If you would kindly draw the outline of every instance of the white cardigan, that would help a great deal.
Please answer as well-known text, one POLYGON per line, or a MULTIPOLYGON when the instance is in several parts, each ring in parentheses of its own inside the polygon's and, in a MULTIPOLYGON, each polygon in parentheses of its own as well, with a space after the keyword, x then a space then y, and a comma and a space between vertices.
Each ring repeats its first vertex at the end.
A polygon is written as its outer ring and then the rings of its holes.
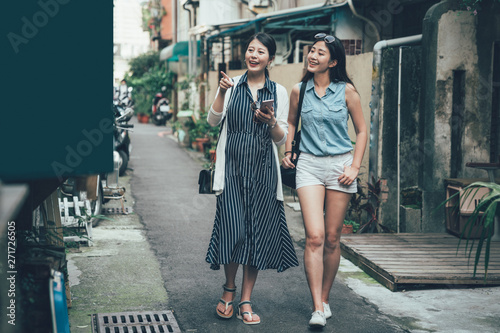
MULTIPOLYGON (((288 120, 289 105, 288 94, 285 88, 276 82, 276 95, 278 102, 278 110, 275 110, 275 116, 278 122, 278 124, 284 132, 283 138, 278 142, 273 142, 273 152, 275 158, 278 178, 277 185, 277 200, 284 201, 280 169, 280 164, 277 147, 284 144, 286 142, 288 130, 288 120)), ((225 151, 227 139, 227 127, 224 122, 221 130, 216 151, 216 156, 214 182, 213 188, 217 195, 221 194, 224 188, 225 170, 225 151)), ((237 85, 241 77, 242 76, 233 77, 234 86, 228 90, 225 95, 224 106, 222 112, 217 112, 214 110, 212 105, 208 113, 207 120, 210 125, 215 126, 219 125, 225 116, 227 111, 227 107, 232 91, 237 85)), ((217 91, 216 99, 219 93, 219 88, 217 91)))

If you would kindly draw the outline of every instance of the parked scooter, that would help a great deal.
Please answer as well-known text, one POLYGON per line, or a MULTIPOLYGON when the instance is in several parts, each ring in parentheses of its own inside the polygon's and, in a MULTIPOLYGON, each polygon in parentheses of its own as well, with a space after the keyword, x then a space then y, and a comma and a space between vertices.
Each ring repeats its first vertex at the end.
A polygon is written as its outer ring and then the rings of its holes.
POLYGON ((131 107, 133 106, 132 93, 133 88, 132 87, 128 87, 125 80, 122 80, 121 84, 119 87, 115 88, 115 90, 113 98, 115 102, 116 103, 125 108, 126 107, 131 107))
POLYGON ((164 86, 161 93, 157 93, 153 101, 152 112, 152 117, 153 123, 159 126, 165 125, 168 120, 172 118, 173 114, 170 108, 169 101, 166 97, 166 87, 164 86))
POLYGON ((129 133, 129 128, 133 128, 133 125, 127 123, 131 119, 134 112, 132 108, 129 107, 124 109, 118 105, 114 104, 115 123, 114 130, 114 151, 117 152, 119 160, 119 175, 122 176, 124 175, 127 168, 131 150, 131 143, 129 133))
POLYGON ((115 113, 115 117, 126 115, 126 116, 121 120, 126 122, 129 121, 134 113, 133 106, 134 108, 134 103, 132 99, 131 98, 132 87, 128 87, 128 94, 120 99, 119 97, 114 98, 113 103, 115 113))

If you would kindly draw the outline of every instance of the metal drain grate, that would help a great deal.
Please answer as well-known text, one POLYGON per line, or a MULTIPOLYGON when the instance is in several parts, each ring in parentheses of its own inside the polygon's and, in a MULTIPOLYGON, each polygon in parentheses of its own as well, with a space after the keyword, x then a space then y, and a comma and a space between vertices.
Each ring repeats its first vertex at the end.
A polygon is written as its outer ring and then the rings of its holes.
POLYGON ((133 211, 131 207, 125 207, 125 209, 121 208, 102 208, 101 210, 101 214, 104 215, 123 214, 128 214, 132 212, 133 211))
POLYGON ((140 311, 136 312, 129 312, 94 314, 92 314, 92 332, 95 333, 182 333, 172 312, 168 311, 153 312, 149 311, 140 311))

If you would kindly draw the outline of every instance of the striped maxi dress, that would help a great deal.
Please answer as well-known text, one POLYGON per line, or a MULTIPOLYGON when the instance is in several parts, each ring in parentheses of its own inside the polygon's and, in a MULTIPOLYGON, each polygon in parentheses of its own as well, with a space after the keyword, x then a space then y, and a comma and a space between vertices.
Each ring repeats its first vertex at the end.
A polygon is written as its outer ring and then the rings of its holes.
MULTIPOLYGON (((228 126, 225 153, 226 157, 224 190, 217 198, 214 226, 207 253, 206 261, 211 264, 211 269, 218 270, 220 266, 232 262, 254 266, 259 270, 275 269, 279 272, 299 265, 286 222, 283 202, 276 199, 278 175, 272 147, 272 139, 266 124, 253 122, 253 112, 250 107, 253 99, 247 84, 246 72, 241 78, 228 105, 224 127, 228 126)), ((276 84, 267 77, 264 87, 258 91, 258 100, 276 99, 276 84)), ((274 107, 277 111, 276 101, 274 107)))

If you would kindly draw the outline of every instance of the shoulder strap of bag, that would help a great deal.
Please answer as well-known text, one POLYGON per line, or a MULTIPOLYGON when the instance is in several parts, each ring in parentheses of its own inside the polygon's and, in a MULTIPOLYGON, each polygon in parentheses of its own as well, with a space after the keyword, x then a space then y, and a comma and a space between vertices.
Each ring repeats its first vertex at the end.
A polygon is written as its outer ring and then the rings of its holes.
MULTIPOLYGON (((233 94, 234 91, 236 87, 236 84, 234 83, 234 79, 230 79, 233 81, 233 87, 231 87, 231 92, 228 101, 227 105, 229 105, 231 101, 233 94)), ((217 146, 220 137, 221 131, 222 133, 222 128, 224 124, 226 118, 227 112, 226 113, 226 114, 222 120, 220 124, 219 131, 218 139, 217 142, 217 146)))
POLYGON ((306 82, 302 82, 300 91, 299 98, 297 114, 295 127, 294 138, 292 141, 292 151, 294 147, 295 149, 295 145, 296 143, 295 138, 297 134, 298 130, 298 126, 300 117, 303 100, 306 88, 307 83, 306 82))
MULTIPOLYGON (((224 116, 220 124, 219 131, 219 133, 217 139, 216 147, 218 147, 218 145, 221 133, 222 133, 222 129, 226 118, 226 116, 224 116)), ((234 89, 236 88, 236 84, 235 83, 232 88, 231 86, 231 92, 228 100, 228 104, 226 105, 229 105, 231 101, 231 99, 233 95, 234 89)), ((211 170, 213 167, 214 161, 212 159, 211 164, 211 170)), ((234 81, 235 80, 231 79, 233 82, 234 83, 234 81)))

